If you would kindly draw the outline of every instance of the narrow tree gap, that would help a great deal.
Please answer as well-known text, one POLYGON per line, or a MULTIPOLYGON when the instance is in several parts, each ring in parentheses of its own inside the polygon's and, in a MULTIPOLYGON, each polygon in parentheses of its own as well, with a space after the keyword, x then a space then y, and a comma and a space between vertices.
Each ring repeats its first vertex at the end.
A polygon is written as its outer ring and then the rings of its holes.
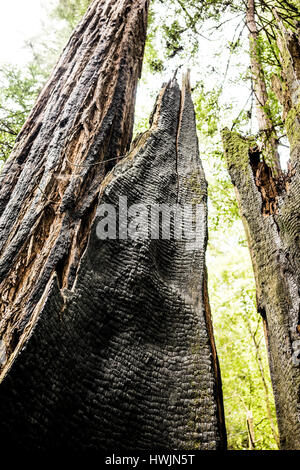
MULTIPOLYGON (((228 232, 228 244, 223 245, 216 250, 213 232, 210 232, 209 238, 213 237, 209 244, 207 261, 209 294, 212 311, 215 337, 223 386, 223 395, 225 410, 225 420, 230 450, 232 439, 245 449, 251 450, 255 449, 247 438, 248 414, 253 412, 251 401, 245 402, 242 397, 242 393, 251 396, 251 383, 253 372, 252 368, 247 368, 253 354, 254 358, 254 363, 259 372, 262 388, 260 398, 262 405, 266 407, 266 414, 262 421, 268 421, 273 440, 275 449, 280 447, 276 418, 274 411, 274 402, 272 390, 269 384, 270 376, 266 356, 268 347, 266 332, 266 320, 259 322, 259 315, 263 315, 263 311, 254 314, 256 307, 255 303, 247 305, 241 305, 234 296, 239 295, 242 300, 248 296, 248 289, 255 291, 255 281, 251 266, 251 262, 249 258, 249 279, 238 280, 239 276, 245 276, 239 264, 235 262, 235 251, 242 250, 245 264, 249 254, 245 246, 239 246, 236 240, 230 243, 230 237, 243 239, 243 227, 238 224, 234 226, 234 233, 228 232), (231 323, 230 334, 224 339, 224 324, 225 320, 231 323), (241 431, 234 431, 238 423, 236 415, 243 416, 243 425, 241 431), (222 313, 228 303, 233 304, 227 314, 222 313), (242 316, 245 328, 241 329, 242 322, 237 320, 237 316, 242 316), (227 401, 235 403, 234 409, 227 401), (224 267, 224 256, 228 263, 224 267), (250 326, 250 320, 252 325, 257 323, 256 327, 250 326), (249 391, 246 384, 249 379, 249 391), (265 334, 266 345, 263 343, 265 334), (240 283, 240 290, 236 292, 240 283), (238 376, 236 370, 240 371, 238 376)), ((255 429, 261 424, 255 412, 253 425, 255 429)), ((262 444, 258 441, 255 445, 259 447, 262 444)), ((242 254, 237 254, 238 260, 242 254)))
POLYGON ((206 322, 207 330, 209 335, 213 357, 214 372, 216 378, 215 391, 215 395, 217 402, 218 418, 219 426, 219 430, 221 438, 224 443, 224 449, 228 448, 227 447, 227 442, 226 423, 225 416, 223 399, 225 398, 222 387, 222 373, 219 360, 214 333, 213 325, 212 316, 210 305, 208 288, 207 269, 205 269, 204 288, 204 298, 206 322))

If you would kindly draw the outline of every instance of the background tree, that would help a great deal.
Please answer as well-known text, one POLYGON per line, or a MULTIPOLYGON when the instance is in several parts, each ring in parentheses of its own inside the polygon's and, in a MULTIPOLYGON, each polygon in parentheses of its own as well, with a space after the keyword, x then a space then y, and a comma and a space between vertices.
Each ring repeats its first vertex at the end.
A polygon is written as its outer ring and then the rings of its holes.
POLYGON ((156 102, 149 131, 134 141, 128 155, 124 158, 131 142, 136 88, 141 71, 146 35, 148 4, 147 0, 105 1, 95 0, 75 30, 23 127, 12 152, 1 173, 0 208, 1 245, 0 276, 1 291, 0 316, 0 337, 7 356, 1 365, 0 392, 1 440, 3 444, 29 449, 58 449, 146 450, 151 448, 220 449, 226 447, 220 376, 208 301, 205 256, 207 237, 207 214, 206 183, 199 156, 194 112, 188 76, 180 90, 175 78, 163 87, 156 102), (172 206, 178 201, 183 207, 198 198, 197 245, 191 246, 188 234, 181 240, 126 239, 98 239, 102 203, 117 206, 120 196, 126 196, 129 208, 141 201, 152 206, 163 201, 172 206))

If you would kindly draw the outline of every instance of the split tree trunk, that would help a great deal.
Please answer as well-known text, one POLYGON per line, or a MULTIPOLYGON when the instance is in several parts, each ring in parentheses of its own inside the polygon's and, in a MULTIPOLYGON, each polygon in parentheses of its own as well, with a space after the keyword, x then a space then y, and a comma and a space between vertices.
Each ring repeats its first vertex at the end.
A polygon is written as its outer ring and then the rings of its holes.
POLYGON ((300 449, 300 286, 300 247, 299 243, 300 223, 299 211, 300 203, 300 52, 299 34, 286 32, 278 18, 280 28, 278 45, 281 53, 282 71, 281 83, 282 83, 281 97, 284 108, 285 125, 291 145, 291 157, 289 171, 276 176, 263 160, 254 140, 246 139, 225 129, 223 136, 225 152, 232 181, 235 186, 251 254, 256 281, 257 295, 257 307, 264 319, 268 345, 270 366, 276 406, 281 445, 282 449, 300 449))
POLYGON ((158 98, 150 129, 135 142, 129 154, 102 180, 113 164, 108 159, 121 157, 131 137, 134 94, 141 67, 146 25, 147 2, 140 0, 94 2, 73 36, 49 84, 44 91, 23 130, 16 148, 2 175, 1 211, 1 289, 3 293, 1 334, 6 352, 6 361, 3 365, 0 388, 0 444, 30 449, 101 449, 105 450, 178 449, 217 449, 226 446, 220 377, 208 302, 205 260, 207 233, 206 183, 199 157, 194 111, 187 83, 182 92, 174 80, 164 87, 158 98), (136 203, 199 204, 198 245, 193 247, 185 237, 181 240, 100 240, 97 235, 100 219, 97 209, 104 203, 112 204, 124 215, 118 207, 119 196, 127 196, 128 207, 136 203))

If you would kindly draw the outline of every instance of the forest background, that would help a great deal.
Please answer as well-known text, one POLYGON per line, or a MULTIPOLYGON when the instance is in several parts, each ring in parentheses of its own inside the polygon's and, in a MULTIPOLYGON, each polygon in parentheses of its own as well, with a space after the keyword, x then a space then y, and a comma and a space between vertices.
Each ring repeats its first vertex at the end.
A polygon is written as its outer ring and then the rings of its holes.
MULTIPOLYGON (((258 135, 259 130, 255 109, 255 91, 250 66, 249 43, 245 1, 195 0, 152 0, 143 72, 139 85, 136 102, 135 133, 145 132, 156 96, 163 82, 169 80, 177 70, 178 80, 182 72, 190 67, 201 157, 208 183, 209 205, 209 239, 207 257, 210 302, 221 369, 229 449, 278 449, 278 433, 262 320, 256 309, 254 277, 244 231, 238 211, 234 190, 227 171, 222 148, 221 131, 226 126, 247 135, 258 135)), ((0 59, 0 168, 9 156, 19 132, 49 74, 72 31, 88 7, 90 0, 40 0, 40 5, 45 9, 37 12, 34 8, 36 2, 26 1, 29 15, 30 10, 39 34, 24 37, 24 59, 12 56, 7 60, 9 45, 0 59)), ((268 92, 268 110, 279 137, 279 152, 282 169, 286 168, 288 156, 288 145, 281 119, 281 107, 272 90, 271 77, 276 69, 276 49, 270 17, 270 5, 278 7, 288 22, 300 17, 299 6, 294 2, 260 1, 256 11, 259 31, 259 53, 268 92)), ((10 33, 13 37, 17 32, 11 17, 10 33)), ((4 7, 0 22, 8 22, 4 7)), ((14 0, 15 6, 23 0, 14 0)))

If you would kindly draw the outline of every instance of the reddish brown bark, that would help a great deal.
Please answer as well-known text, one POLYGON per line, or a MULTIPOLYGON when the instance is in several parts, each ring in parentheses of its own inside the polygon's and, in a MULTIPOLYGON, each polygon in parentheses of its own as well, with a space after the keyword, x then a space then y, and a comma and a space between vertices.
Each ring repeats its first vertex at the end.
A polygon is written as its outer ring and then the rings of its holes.
POLYGON ((104 176, 129 148, 132 134, 136 87, 141 71, 146 33, 148 1, 144 0, 95 0, 70 39, 49 81, 41 93, 38 100, 20 134, 13 152, 1 174, 0 205, 0 288, 1 292, 0 315, 0 334, 6 345, 8 356, 12 357, 22 344, 22 336, 53 272, 57 272, 61 288, 71 288, 75 280, 80 259, 85 248, 98 197, 99 186, 104 176))
POLYGON ((249 32, 249 38, 252 80, 256 104, 256 112, 262 139, 261 146, 270 167, 272 167, 275 174, 279 174, 281 169, 278 148, 278 139, 274 123, 271 118, 271 113, 268 101, 268 95, 263 66, 261 62, 261 58, 259 48, 259 33, 256 22, 255 13, 255 4, 254 0, 247 0, 247 5, 246 22, 249 32))

